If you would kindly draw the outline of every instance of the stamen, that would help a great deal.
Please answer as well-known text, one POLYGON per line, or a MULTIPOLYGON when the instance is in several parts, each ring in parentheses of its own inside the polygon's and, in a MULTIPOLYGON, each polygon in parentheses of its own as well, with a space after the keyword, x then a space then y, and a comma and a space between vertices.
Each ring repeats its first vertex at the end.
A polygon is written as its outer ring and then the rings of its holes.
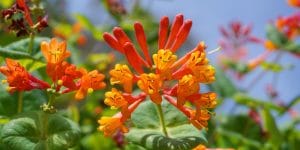
POLYGON ((218 48, 212 50, 207 53, 208 54, 212 54, 221 50, 223 48, 219 46, 220 47, 216 47, 218 48))

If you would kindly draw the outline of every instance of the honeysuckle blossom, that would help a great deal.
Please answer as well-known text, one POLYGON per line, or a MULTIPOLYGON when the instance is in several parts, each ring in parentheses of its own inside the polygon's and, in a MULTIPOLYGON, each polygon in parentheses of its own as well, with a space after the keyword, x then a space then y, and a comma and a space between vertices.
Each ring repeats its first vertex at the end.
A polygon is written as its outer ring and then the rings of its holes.
MULTIPOLYGON (((169 17, 163 17, 160 22, 158 37, 158 50, 151 57, 145 33, 142 24, 137 21, 134 25, 136 40, 140 48, 143 55, 138 54, 136 47, 131 40, 121 28, 117 27, 114 28, 112 34, 104 33, 103 37, 109 46, 126 56, 129 66, 118 64, 110 72, 111 77, 110 81, 112 85, 117 84, 123 87, 124 93, 114 89, 110 92, 106 93, 105 103, 110 106, 121 109, 121 117, 117 115, 118 120, 125 120, 129 119, 131 114, 134 110, 132 106, 134 101, 143 102, 148 95, 152 102, 158 105, 165 99, 172 99, 170 103, 185 113, 193 125, 199 129, 206 128, 210 115, 206 114, 204 117, 202 112, 212 108, 216 105, 216 95, 211 94, 203 94, 199 93, 200 87, 199 83, 211 83, 215 80, 214 76, 215 72, 214 68, 210 65, 205 52, 206 47, 204 42, 200 42, 195 48, 182 57, 178 59, 176 52, 186 40, 192 25, 192 21, 188 19, 184 20, 183 14, 179 14, 175 17, 169 33, 169 17), (141 91, 138 96, 132 96, 132 87, 136 84, 141 91), (196 104, 196 111, 192 108, 188 108, 184 105, 189 101, 196 104), (134 70, 130 71, 130 66, 134 70), (198 96, 190 97, 199 94, 198 96)), ((119 121, 113 120, 109 121, 110 123, 115 122, 114 127, 100 119, 100 129, 106 135, 113 135, 112 130, 123 129, 119 121)), ((137 103, 134 108, 138 107, 137 103)))
POLYGON ((75 98, 77 100, 81 100, 85 98, 87 94, 91 93, 95 90, 103 89, 106 85, 103 81, 105 76, 96 70, 89 72, 82 68, 78 68, 73 64, 67 62, 64 60, 72 54, 67 50, 67 46, 65 41, 59 42, 54 37, 49 43, 44 40, 41 44, 41 50, 45 58, 47 64, 46 68, 46 72, 51 79, 53 83, 51 85, 43 81, 38 79, 32 75, 28 73, 22 65, 16 61, 11 59, 6 58, 6 66, 0 66, 0 72, 6 76, 8 80, 3 80, 3 84, 7 82, 9 85, 8 90, 11 94, 15 91, 27 91, 35 89, 47 89, 47 91, 51 91, 57 94, 61 94, 76 91, 75 98))
POLYGON ((5 80, 3 80, 3 83, 7 82, 9 86, 7 90, 8 90, 8 92, 12 93, 16 91, 29 91, 35 89, 46 89, 50 87, 51 86, 47 83, 41 80, 40 80, 27 72, 23 66, 18 62, 14 60, 7 58, 6 59, 6 66, 1 66, 0 68, 0 72, 8 78, 5 80))

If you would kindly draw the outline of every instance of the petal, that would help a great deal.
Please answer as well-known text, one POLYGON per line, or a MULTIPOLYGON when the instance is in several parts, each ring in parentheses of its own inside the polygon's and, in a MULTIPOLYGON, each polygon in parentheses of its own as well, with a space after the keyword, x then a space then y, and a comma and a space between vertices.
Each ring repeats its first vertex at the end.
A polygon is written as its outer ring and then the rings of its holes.
POLYGON ((170 33, 167 43, 164 48, 164 49, 168 49, 172 47, 170 46, 172 46, 176 36, 183 23, 183 14, 178 14, 177 16, 176 14, 175 20, 173 22, 170 33))
POLYGON ((120 52, 120 53, 124 53, 123 47, 121 45, 115 37, 114 37, 110 34, 106 32, 103 34, 103 37, 107 44, 112 48, 120 52))
POLYGON ((113 30, 113 33, 116 38, 121 45, 124 46, 124 44, 128 42, 132 43, 132 42, 126 34, 122 29, 123 28, 117 27, 116 26, 113 30))
POLYGON ((50 58, 49 53, 50 48, 48 43, 46 41, 42 41, 41 45, 41 49, 42 53, 44 56, 47 62, 48 61, 49 61, 50 58))
POLYGON ((142 25, 140 24, 142 23, 136 22, 134 25, 135 33, 136 37, 140 47, 141 47, 142 50, 146 59, 146 60, 150 66, 152 65, 151 58, 149 54, 149 52, 146 39, 145 33, 142 25))
POLYGON ((177 35, 176 34, 176 38, 171 48, 170 48, 172 52, 176 52, 177 49, 184 43, 187 38, 188 35, 190 31, 192 26, 192 21, 190 20, 189 20, 185 21, 185 22, 180 29, 177 35))
POLYGON ((167 16, 165 16, 161 19, 159 29, 158 42, 159 46, 158 44, 158 49, 164 49, 166 42, 168 34, 168 32, 169 20, 167 16))
POLYGON ((75 99, 78 100, 82 100, 87 94, 87 92, 82 88, 81 88, 76 92, 75 97, 75 99))
POLYGON ((137 53, 135 48, 134 47, 132 43, 127 42, 124 46, 123 48, 124 48, 125 53, 127 60, 132 67, 139 73, 142 74, 144 72, 143 69, 143 65, 146 66, 147 66, 145 60, 137 53))

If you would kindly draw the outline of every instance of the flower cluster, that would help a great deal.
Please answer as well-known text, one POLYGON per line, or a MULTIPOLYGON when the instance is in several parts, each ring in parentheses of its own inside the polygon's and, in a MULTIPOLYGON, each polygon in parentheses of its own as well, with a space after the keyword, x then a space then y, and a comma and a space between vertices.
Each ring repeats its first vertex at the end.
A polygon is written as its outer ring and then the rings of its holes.
MULTIPOLYGON (((265 42, 265 48, 271 51, 276 50, 281 50, 288 51, 295 55, 296 56, 300 57, 300 53, 299 49, 300 45, 297 42, 297 38, 299 37, 300 33, 300 13, 298 12, 291 15, 283 17, 279 17, 275 22, 273 26, 271 24, 273 35, 272 32, 266 41, 265 42)), ((300 1, 296 0, 294 1, 288 1, 295 6, 299 7, 300 1)))
MULTIPOLYGON (((34 13, 39 11, 31 11, 31 9, 27 4, 26 0, 16 0, 16 3, 10 8, 6 9, 2 11, 2 16, 5 20, 9 20, 11 23, 8 29, 15 32, 17 36, 21 36, 28 35, 36 31, 40 32, 41 31, 46 27, 48 26, 47 20, 47 16, 42 16, 39 14, 34 14, 34 13), (35 23, 33 18, 31 17, 34 16, 38 16, 36 19, 36 23, 35 23), (22 17, 13 17, 20 15, 20 13, 22 17)), ((39 4, 36 4, 37 6, 33 7, 37 9, 39 4)), ((34 2, 37 3, 39 2, 34 2)))
POLYGON ((216 94, 212 92, 204 93, 199 93, 200 87, 200 83, 212 83, 215 79, 215 69, 210 65, 205 53, 206 45, 201 41, 195 48, 179 59, 175 54, 180 47, 186 40, 190 31, 192 24, 192 20, 184 20, 183 14, 178 14, 173 22, 169 33, 169 17, 163 17, 160 22, 158 41, 158 51, 150 57, 149 50, 143 27, 138 21, 134 25, 136 39, 143 54, 144 58, 138 53, 136 48, 131 40, 121 28, 117 27, 113 28, 113 35, 108 33, 104 33, 103 37, 110 47, 125 55, 128 62, 134 71, 131 70, 127 65, 121 64, 116 64, 114 68, 110 72, 111 77, 109 82, 113 85, 120 85, 123 90, 113 89, 105 94, 105 103, 115 109, 120 109, 120 112, 112 117, 102 117, 99 121, 100 126, 99 130, 103 131, 105 136, 111 135, 119 130, 126 132, 128 131, 124 124, 129 118, 131 114, 138 106, 142 102, 149 96, 151 101, 159 106, 164 99, 173 105, 185 114, 193 125, 199 129, 206 128, 211 115, 209 109, 216 107, 216 94), (136 84, 141 91, 139 94, 134 96, 132 93, 132 87, 136 84), (192 103, 196 108, 186 106, 187 101, 192 103))
POLYGON ((16 61, 11 59, 6 58, 6 66, 0 67, 0 72, 6 76, 7 80, 2 81, 5 83, 6 81, 9 85, 8 90, 11 94, 16 91, 29 91, 35 89, 45 89, 53 94, 59 94, 71 92, 76 90, 75 99, 80 100, 84 98, 87 94, 92 92, 95 90, 101 89, 105 87, 105 83, 103 81, 105 75, 101 74, 96 70, 89 72, 83 68, 77 68, 76 66, 65 61, 71 54, 67 49, 66 42, 58 42, 54 37, 49 43, 45 41, 41 42, 41 51, 45 58, 47 63, 46 70, 47 75, 50 77, 53 83, 51 85, 35 77, 26 71, 22 65, 16 61))
POLYGON ((220 42, 221 47, 223 52, 220 56, 219 63, 224 69, 227 69, 233 72, 233 74, 237 76, 237 77, 241 77, 245 74, 254 69, 262 63, 269 54, 269 52, 266 52, 250 60, 245 59, 248 53, 247 43, 248 44, 261 44, 262 40, 256 37, 251 34, 252 29, 250 25, 244 25, 240 22, 237 21, 235 22, 230 23, 229 28, 220 27, 220 31, 223 37, 220 42))

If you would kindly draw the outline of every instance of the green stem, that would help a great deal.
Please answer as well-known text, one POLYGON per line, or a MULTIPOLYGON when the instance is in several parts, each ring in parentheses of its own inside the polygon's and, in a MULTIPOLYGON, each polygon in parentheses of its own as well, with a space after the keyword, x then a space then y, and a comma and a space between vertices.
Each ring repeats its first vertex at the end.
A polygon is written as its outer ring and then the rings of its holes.
POLYGON ((46 112, 42 112, 40 116, 41 116, 41 119, 39 119, 43 122, 41 122, 42 128, 42 132, 41 130, 42 135, 42 137, 41 135, 42 140, 46 140, 47 138, 48 131, 47 133, 48 129, 48 122, 49 114, 46 112))
POLYGON ((18 107, 17 112, 20 113, 22 112, 23 102, 23 92, 18 92, 18 107))
POLYGON ((28 53, 31 54, 32 54, 34 42, 34 39, 35 37, 33 33, 31 33, 30 36, 30 40, 28 48, 28 53))
POLYGON ((156 104, 159 116, 160 121, 162 128, 162 130, 165 136, 168 137, 168 133, 166 127, 164 119, 164 117, 162 109, 161 104, 156 104))
POLYGON ((49 100, 47 105, 49 106, 53 106, 52 105, 55 99, 55 95, 54 94, 50 94, 49 100))

